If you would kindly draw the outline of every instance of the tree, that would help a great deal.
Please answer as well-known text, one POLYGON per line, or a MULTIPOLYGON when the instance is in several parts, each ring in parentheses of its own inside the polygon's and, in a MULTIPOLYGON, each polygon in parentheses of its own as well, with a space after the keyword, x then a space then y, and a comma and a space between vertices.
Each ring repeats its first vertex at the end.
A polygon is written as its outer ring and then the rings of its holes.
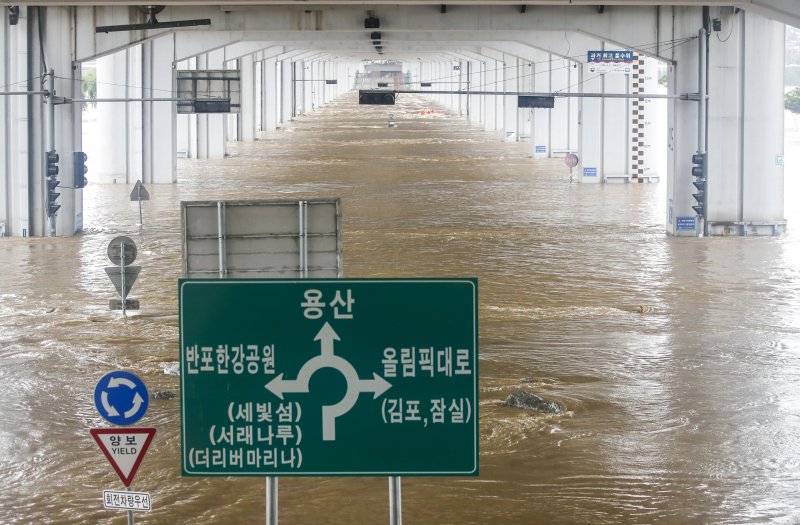
MULTIPOLYGON (((84 71, 82 75, 81 90, 84 98, 95 99, 97 94, 96 75, 96 69, 92 68, 84 71)), ((97 103, 90 103, 94 107, 97 103)), ((86 108, 86 102, 82 105, 86 108)))
POLYGON ((785 94, 785 108, 791 112, 796 114, 800 114, 800 87, 799 87, 792 90, 785 94))

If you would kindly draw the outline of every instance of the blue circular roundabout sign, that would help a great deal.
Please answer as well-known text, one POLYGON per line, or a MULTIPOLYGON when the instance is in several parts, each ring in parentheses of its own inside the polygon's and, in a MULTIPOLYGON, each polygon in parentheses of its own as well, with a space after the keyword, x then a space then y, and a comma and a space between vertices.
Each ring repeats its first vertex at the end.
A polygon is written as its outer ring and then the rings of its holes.
POLYGON ((94 395, 95 405, 100 415, 112 424, 125 426, 133 424, 143 417, 149 406, 149 394, 143 381, 132 373, 123 371, 114 371, 103 376, 98 382, 95 388, 94 395))

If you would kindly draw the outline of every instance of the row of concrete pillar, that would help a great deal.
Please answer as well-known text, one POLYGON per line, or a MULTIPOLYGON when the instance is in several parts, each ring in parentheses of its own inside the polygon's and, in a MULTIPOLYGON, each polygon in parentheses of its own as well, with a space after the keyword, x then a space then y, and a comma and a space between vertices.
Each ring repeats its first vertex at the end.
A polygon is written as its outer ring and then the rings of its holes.
MULTIPOLYGON (((592 71, 586 59, 587 51, 622 49, 587 33, 506 31, 496 41, 463 43, 441 52, 404 63, 419 89, 487 91, 495 95, 431 94, 432 98, 506 141, 530 141, 533 157, 556 157, 575 152, 580 160, 572 176, 582 183, 668 181, 667 232, 674 235, 723 234, 771 234, 783 231, 782 100, 783 26, 758 15, 721 7, 714 12, 728 36, 697 32, 709 13, 698 8, 674 7, 671 22, 656 16, 656 45, 636 48, 635 71, 602 74, 592 71), (703 142, 708 144, 709 170, 707 224, 694 220, 691 158, 703 142), (697 101, 701 39, 707 40, 708 116, 700 127, 697 101), (515 92, 556 93, 553 109, 518 109, 515 92), (669 79, 668 100, 624 98, 658 91, 659 66, 669 79), (707 142, 698 140, 698 129, 707 130, 707 142)), ((43 70, 54 69, 56 96, 79 101, 81 69, 95 58, 98 73, 97 144, 81 145, 81 103, 69 102, 55 106, 55 148, 67 160, 71 151, 91 150, 89 181, 129 183, 175 183, 177 157, 223 158, 228 140, 253 140, 322 105, 352 87, 360 64, 324 51, 311 51, 224 33, 167 33, 131 43, 106 41, 107 48, 79 62, 75 54, 90 52, 99 40, 85 41, 75 32, 84 22, 81 8, 28 8, 22 8, 17 24, 0 27, 0 42, 6 59, 0 68, 1 84, 29 94, 3 97, 1 141, 5 176, 0 183, 0 230, 6 235, 47 235, 44 165, 46 122, 40 83, 43 70), (175 102, 176 70, 237 70, 241 79, 237 114, 178 114, 175 102)), ((62 161, 60 178, 63 188, 56 226, 57 235, 69 235, 83 227, 81 189, 72 189, 71 165, 62 161)), ((621 43, 630 28, 623 15, 602 29, 621 43)))

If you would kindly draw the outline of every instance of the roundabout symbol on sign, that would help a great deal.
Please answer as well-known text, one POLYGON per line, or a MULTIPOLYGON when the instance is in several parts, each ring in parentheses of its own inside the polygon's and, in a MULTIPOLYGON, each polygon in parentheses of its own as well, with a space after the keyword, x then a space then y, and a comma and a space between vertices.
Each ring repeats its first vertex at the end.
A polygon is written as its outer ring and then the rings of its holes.
POLYGON ((345 415, 354 407, 361 393, 372 393, 375 400, 393 386, 375 372, 372 379, 361 379, 350 362, 334 354, 334 341, 341 340, 327 321, 314 339, 320 342, 321 354, 312 358, 303 365, 298 373, 297 379, 283 379, 283 373, 279 374, 264 387, 282 400, 285 393, 308 393, 310 378, 317 371, 323 368, 332 368, 338 370, 344 377, 347 383, 347 390, 345 396, 337 404, 322 406, 322 419, 323 441, 335 441, 336 437, 335 426, 335 421, 337 417, 345 415))
POLYGON ((148 409, 149 395, 143 381, 134 374, 123 371, 115 371, 107 374, 100 379, 95 387, 94 396, 95 405, 100 415, 109 422, 116 425, 130 425, 140 420, 148 409))

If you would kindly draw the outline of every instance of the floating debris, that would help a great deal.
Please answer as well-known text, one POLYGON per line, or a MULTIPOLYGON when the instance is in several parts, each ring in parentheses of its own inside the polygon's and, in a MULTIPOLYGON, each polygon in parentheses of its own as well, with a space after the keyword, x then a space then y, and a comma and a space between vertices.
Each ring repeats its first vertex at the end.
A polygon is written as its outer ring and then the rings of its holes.
POLYGON ((545 413, 559 414, 563 412, 563 408, 556 402, 551 400, 546 400, 532 393, 524 391, 515 391, 510 394, 503 403, 506 407, 507 406, 545 413))
POLYGON ((157 400, 162 399, 172 399, 178 396, 177 395, 174 391, 156 391, 152 393, 152 398, 157 400))

